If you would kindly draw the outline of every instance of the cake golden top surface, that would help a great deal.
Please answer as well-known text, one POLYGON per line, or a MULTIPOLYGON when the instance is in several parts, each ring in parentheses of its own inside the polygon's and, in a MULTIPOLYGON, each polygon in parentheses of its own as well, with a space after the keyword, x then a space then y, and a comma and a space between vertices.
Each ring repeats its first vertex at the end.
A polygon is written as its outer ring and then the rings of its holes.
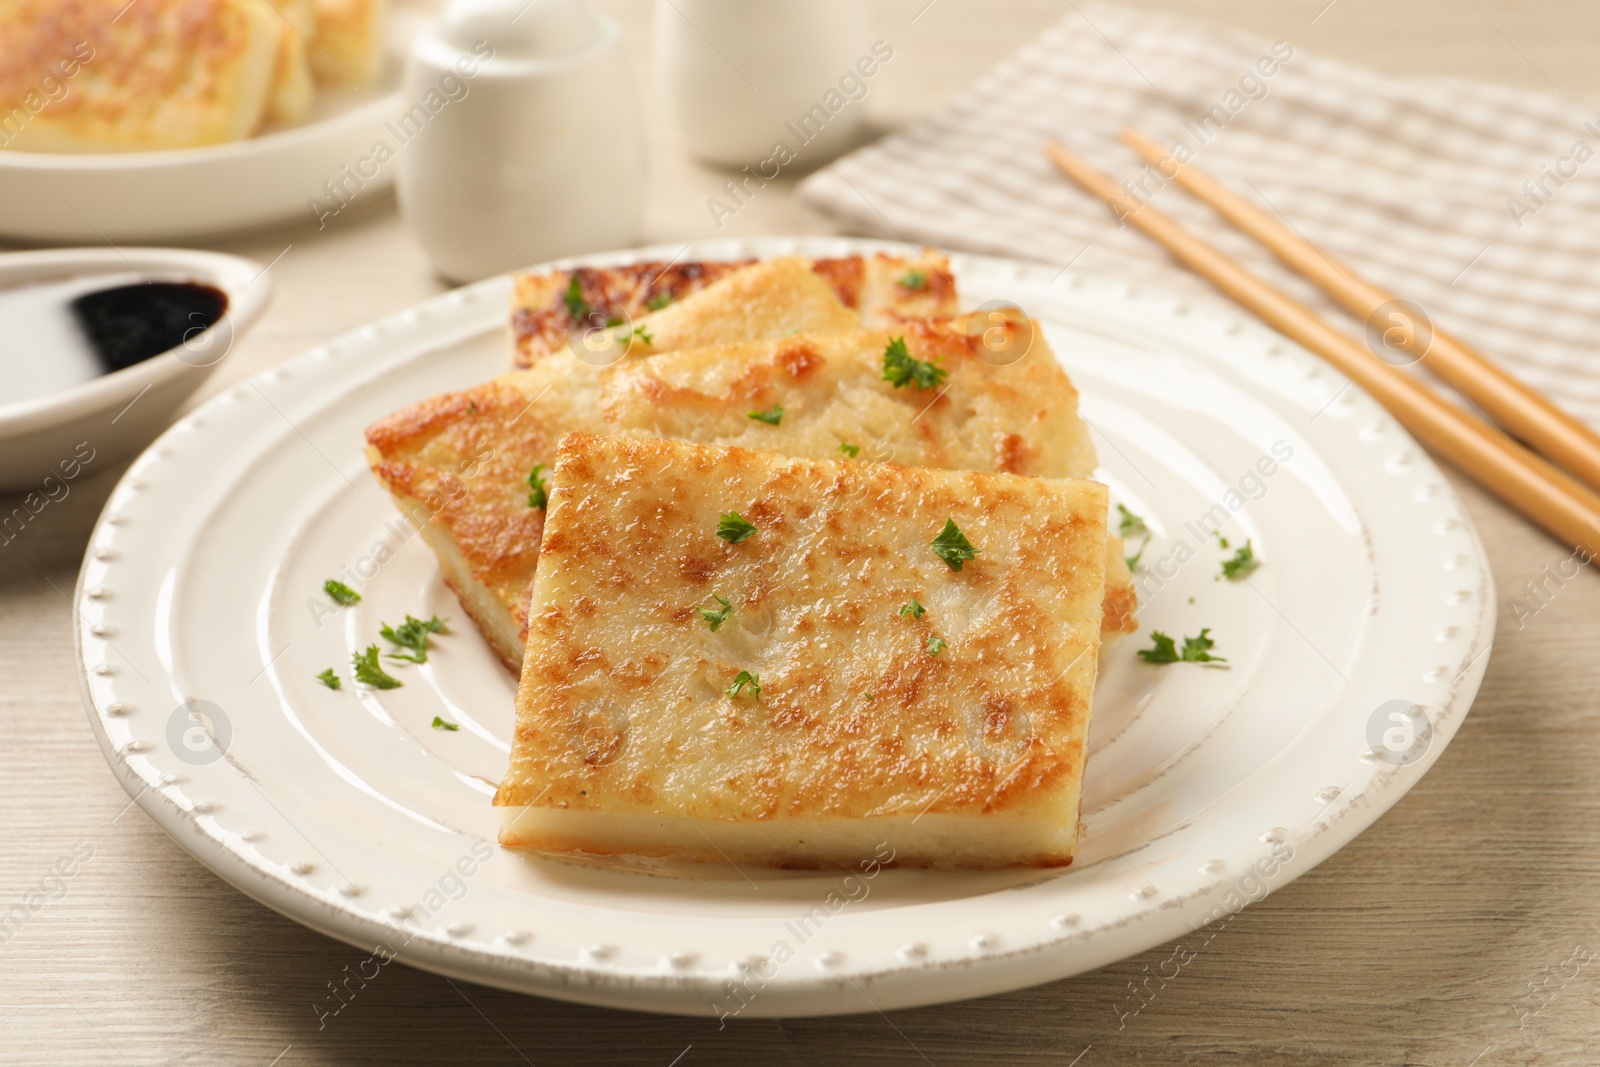
POLYGON ((860 460, 892 460, 906 465, 1004 472, 1045 477, 1089 477, 1095 468, 1094 450, 1076 413, 1076 392, 1041 338, 1016 362, 999 366, 988 361, 983 341, 953 325, 909 322, 903 328, 793 337, 711 349, 690 349, 596 369, 565 353, 469 390, 430 399, 375 422, 367 431, 374 471, 393 493, 422 502, 435 523, 445 526, 477 579, 497 592, 521 623, 525 591, 534 573, 544 512, 527 504, 533 465, 552 463, 559 438, 569 431, 684 438, 701 443, 757 447, 791 455, 842 458, 841 444, 858 447, 860 460), (949 375, 937 388, 897 387, 883 379, 885 349, 901 337, 911 357, 935 364, 949 375), (775 426, 750 416, 780 407, 784 410, 775 426))
POLYGON ((807 459, 676 441, 573 434, 558 450, 543 549, 534 589, 511 766, 495 803, 632 815, 661 814, 721 820, 1060 811, 1078 794, 1099 639, 1108 494, 1098 483, 807 459), (950 521, 977 551, 957 570, 933 548, 950 521), (719 523, 732 512, 756 528, 736 543, 718 535, 719 523), (721 610, 732 607, 715 631, 699 609, 721 610))

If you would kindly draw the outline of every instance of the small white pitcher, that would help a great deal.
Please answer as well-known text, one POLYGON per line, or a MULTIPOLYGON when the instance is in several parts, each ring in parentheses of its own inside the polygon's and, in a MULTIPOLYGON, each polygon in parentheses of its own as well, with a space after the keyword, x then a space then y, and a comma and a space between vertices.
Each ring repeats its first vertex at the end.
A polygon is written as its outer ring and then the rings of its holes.
POLYGON ((415 39, 406 67, 404 113, 388 127, 397 146, 397 193, 402 214, 441 275, 455 281, 470 281, 551 258, 632 245, 639 241, 645 198, 645 148, 639 106, 615 21, 583 0, 455 0, 443 16, 415 39))

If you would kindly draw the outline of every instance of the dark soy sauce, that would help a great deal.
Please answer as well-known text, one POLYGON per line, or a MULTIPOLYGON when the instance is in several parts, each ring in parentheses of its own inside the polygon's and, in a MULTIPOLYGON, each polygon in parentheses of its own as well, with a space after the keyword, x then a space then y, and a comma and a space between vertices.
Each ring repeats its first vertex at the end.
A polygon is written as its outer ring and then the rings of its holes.
POLYGON ((70 311, 95 352, 109 371, 121 370, 175 348, 196 337, 223 317, 228 301, 225 292, 204 284, 158 282, 129 285, 87 293, 70 301, 70 311))

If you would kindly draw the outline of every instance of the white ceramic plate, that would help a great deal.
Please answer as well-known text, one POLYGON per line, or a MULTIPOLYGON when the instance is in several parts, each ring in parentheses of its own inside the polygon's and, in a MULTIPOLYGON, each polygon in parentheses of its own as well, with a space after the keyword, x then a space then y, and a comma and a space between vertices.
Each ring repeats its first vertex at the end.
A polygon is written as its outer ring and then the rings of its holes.
MULTIPOLYGON (((1000 259, 952 257, 966 302, 1010 298, 1040 319, 1080 388, 1113 494, 1152 522, 1142 632, 1104 653, 1084 805, 1088 830, 1077 864, 1065 871, 798 873, 724 867, 635 869, 530 858, 494 848, 498 819, 488 802, 508 754, 514 686, 441 583, 432 555, 402 525, 363 464, 362 427, 393 408, 501 373, 508 363, 504 277, 458 290, 347 336, 224 394, 168 431, 130 470, 95 530, 78 589, 80 653, 91 717, 112 768, 144 810, 205 864, 253 897, 326 934, 456 977, 590 1003, 695 1014, 794 1015, 900 1007, 1008 990, 1101 966, 1222 916, 1310 869, 1374 821, 1421 776, 1460 725, 1487 662, 1495 599, 1479 542, 1444 479, 1418 446, 1366 396, 1280 337, 1214 309, 1000 259), (461 619, 424 666, 403 668, 404 689, 330 692, 314 680, 407 612, 461 619), (1208 626, 1232 670, 1146 665, 1134 656, 1153 628, 1189 636, 1208 626), (1209 510, 1266 562, 1247 582, 1216 581, 1223 551, 1191 530, 1209 510), (347 570, 361 577, 363 602, 327 615, 320 583, 347 570), (429 728, 435 714, 462 725, 456 733, 429 728)), ((703 243, 586 260, 845 253, 883 245, 833 239, 703 243)))

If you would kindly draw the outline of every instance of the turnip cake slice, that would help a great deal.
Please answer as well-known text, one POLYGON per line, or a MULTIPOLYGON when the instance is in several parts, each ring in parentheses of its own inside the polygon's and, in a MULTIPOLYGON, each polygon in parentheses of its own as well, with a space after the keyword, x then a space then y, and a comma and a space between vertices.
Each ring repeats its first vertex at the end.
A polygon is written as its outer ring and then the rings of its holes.
POLYGON ((1104 593, 1107 491, 1100 483, 811 459, 665 439, 613 438, 573 432, 557 450, 531 610, 510 767, 494 801, 504 813, 503 845, 545 850, 795 867, 850 866, 891 849, 896 864, 911 866, 1067 865, 1073 858, 1104 593))

